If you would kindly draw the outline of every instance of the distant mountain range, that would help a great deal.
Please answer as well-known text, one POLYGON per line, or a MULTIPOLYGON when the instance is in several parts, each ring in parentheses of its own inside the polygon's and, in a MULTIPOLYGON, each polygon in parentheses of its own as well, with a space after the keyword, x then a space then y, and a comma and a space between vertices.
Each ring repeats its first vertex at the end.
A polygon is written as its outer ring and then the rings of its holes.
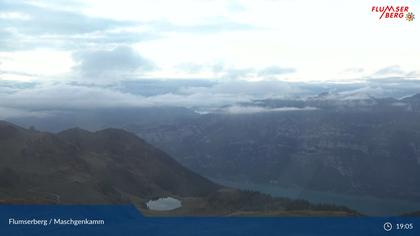
POLYGON ((271 99, 257 100, 251 103, 242 104, 246 106, 257 104, 255 105, 273 108, 290 107, 295 107, 299 108, 310 107, 316 108, 321 110, 338 111, 420 111, 419 101, 420 103, 420 94, 417 94, 398 99, 390 97, 382 98, 377 98, 363 92, 350 92, 346 91, 341 93, 333 92, 325 92, 318 94, 320 95, 305 98, 295 99, 271 99))
POLYGON ((165 153, 147 143, 135 135, 120 129, 107 129, 95 132, 91 132, 77 128, 68 130, 55 134, 37 131, 33 129, 25 129, 10 123, 1 121, 0 126, 0 202, 5 204, 16 203, 83 204, 106 204, 133 203, 146 214, 219 215, 239 214, 310 215, 353 215, 357 213, 346 208, 329 205, 314 205, 304 201, 297 201, 284 198, 275 198, 255 192, 241 191, 221 186, 210 181, 186 169, 165 153), (146 209, 145 201, 168 196, 174 197, 182 201, 183 207, 170 212, 156 212, 146 209))
POLYGON ((169 153, 186 166, 210 178, 241 182, 246 182, 270 184, 286 187, 293 187, 347 194, 368 195, 383 198, 405 199, 417 201, 420 197, 420 95, 409 96, 402 99, 386 98, 376 98, 359 94, 338 94, 325 93, 307 99, 287 100, 261 100, 241 106, 257 106, 273 109, 273 112, 262 112, 243 114, 216 113, 153 127, 140 125, 132 128, 140 136, 169 153), (312 107, 317 109, 307 110, 275 110, 283 107, 312 107))

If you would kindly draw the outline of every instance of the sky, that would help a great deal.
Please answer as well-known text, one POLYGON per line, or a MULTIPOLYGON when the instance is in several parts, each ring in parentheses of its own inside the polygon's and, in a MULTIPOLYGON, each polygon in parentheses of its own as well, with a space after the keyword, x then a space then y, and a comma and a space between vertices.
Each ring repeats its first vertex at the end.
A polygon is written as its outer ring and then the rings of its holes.
MULTIPOLYGON (((0 109, 28 102, 32 104, 39 100, 46 102, 58 96, 67 103, 85 98, 73 96, 87 90, 85 94, 94 93, 115 101, 115 96, 104 96, 112 94, 130 104, 133 94, 114 89, 123 82, 148 79, 163 80, 197 79, 223 82, 233 86, 250 82, 263 82, 255 86, 267 88, 272 81, 306 82, 330 81, 343 83, 387 78, 418 79, 420 72, 420 18, 410 22, 403 19, 379 19, 380 14, 372 11, 372 6, 393 5, 408 5, 413 13, 420 15, 419 0, 355 0, 351 1, 317 0, 180 0, 176 1, 164 0, 117 0, 0 0, 0 99, 0 109), (62 95, 66 90, 70 96, 62 95)), ((139 97, 141 104, 154 103, 139 97)), ((235 93, 233 100, 239 99, 235 93)))
MULTIPOLYGON (((391 68, 388 74, 407 74, 416 75, 420 68, 419 60, 420 50, 420 29, 418 21, 410 22, 398 19, 379 19, 379 15, 371 12, 372 6, 382 6, 385 1, 281 0, 183 0, 177 1, 159 0, 155 1, 103 0, 71 1, 58 0, 0 0, 1 35, 0 46, 1 78, 8 80, 32 80, 72 78, 92 81, 143 78, 178 78, 237 79, 255 80, 276 79, 298 81, 356 79, 374 75, 378 71, 391 68)), ((390 0, 387 4, 408 5, 415 14, 419 2, 411 0, 390 0)))

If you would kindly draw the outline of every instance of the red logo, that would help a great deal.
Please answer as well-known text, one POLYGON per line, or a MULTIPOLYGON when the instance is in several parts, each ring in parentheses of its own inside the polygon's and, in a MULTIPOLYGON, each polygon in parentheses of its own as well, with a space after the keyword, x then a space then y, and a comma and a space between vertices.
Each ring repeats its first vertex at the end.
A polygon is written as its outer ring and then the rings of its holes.
POLYGON ((415 15, 411 12, 410 12, 406 14, 406 20, 409 21, 413 21, 415 19, 415 15))
POLYGON ((392 6, 372 6, 372 10, 371 8, 372 13, 378 14, 379 15, 379 19, 405 19, 410 22, 414 20, 415 16, 413 12, 410 12, 410 7, 408 6, 394 6, 390 5, 392 6))

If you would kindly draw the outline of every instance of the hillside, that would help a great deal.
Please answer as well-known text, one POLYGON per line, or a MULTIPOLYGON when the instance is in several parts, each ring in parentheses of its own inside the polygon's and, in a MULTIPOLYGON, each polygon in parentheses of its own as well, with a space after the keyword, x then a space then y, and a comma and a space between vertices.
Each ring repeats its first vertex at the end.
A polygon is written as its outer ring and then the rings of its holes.
POLYGON ((182 196, 205 196, 221 187, 184 168, 166 154, 149 145, 136 136, 121 130, 109 129, 92 133, 78 129, 71 129, 57 135, 27 130, 4 122, 0 126, 0 150, 1 154, 0 187, 11 191, 2 191, 5 196, 9 195, 14 198, 57 198, 60 202, 71 203, 92 203, 125 202, 130 195, 151 198, 167 194, 172 194, 182 196), (82 191, 84 194, 74 194, 82 191))
POLYGON ((90 132, 76 128, 54 134, 25 129, 6 122, 0 122, 0 202, 7 203, 85 204, 133 203, 146 214, 155 215, 167 214, 184 215, 223 215, 238 214, 242 212, 256 214, 276 214, 285 215, 306 212, 305 214, 340 215, 357 214, 349 209, 332 206, 312 205, 305 201, 301 202, 286 199, 274 198, 258 193, 246 192, 222 187, 190 171, 179 164, 168 155, 150 145, 135 135, 125 131, 116 129, 110 129, 94 132, 90 132), (171 212, 155 212, 145 209, 145 202, 149 200, 169 196, 179 199, 183 202, 183 207, 171 212))

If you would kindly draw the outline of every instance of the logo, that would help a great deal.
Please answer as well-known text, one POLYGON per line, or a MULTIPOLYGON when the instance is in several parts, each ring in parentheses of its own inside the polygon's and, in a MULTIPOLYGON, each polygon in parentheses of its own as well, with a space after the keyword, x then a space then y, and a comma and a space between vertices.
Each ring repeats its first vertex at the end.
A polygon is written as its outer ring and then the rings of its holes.
POLYGON ((406 20, 409 21, 413 21, 415 19, 415 15, 411 12, 410 12, 406 14, 406 20))
POLYGON ((372 6, 371 12, 378 15, 380 20, 385 19, 404 19, 410 22, 414 21, 415 17, 414 13, 411 11, 409 6, 395 6, 390 5, 386 6, 372 6))

